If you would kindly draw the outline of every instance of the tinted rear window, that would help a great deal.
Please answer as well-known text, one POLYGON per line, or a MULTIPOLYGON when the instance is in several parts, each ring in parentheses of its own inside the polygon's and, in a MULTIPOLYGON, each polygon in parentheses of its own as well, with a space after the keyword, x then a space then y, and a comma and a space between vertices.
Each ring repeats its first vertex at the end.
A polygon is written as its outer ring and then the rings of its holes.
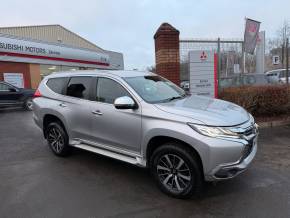
POLYGON ((51 80, 50 78, 46 84, 51 90, 59 94, 63 94, 63 89, 66 83, 67 79, 68 78, 51 78, 51 80))
POLYGON ((66 94, 66 95, 78 98, 89 99, 89 94, 90 86, 92 79, 91 77, 72 77, 67 87, 66 94))

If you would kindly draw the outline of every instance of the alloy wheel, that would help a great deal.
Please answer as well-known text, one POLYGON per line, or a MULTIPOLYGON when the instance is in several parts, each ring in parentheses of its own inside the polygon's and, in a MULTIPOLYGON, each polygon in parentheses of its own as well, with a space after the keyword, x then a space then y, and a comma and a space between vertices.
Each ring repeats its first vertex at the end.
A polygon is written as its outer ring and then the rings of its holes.
POLYGON ((30 99, 26 101, 26 106, 29 110, 33 110, 33 104, 31 99, 30 99))
POLYGON ((48 135, 47 137, 48 141, 52 148, 56 153, 60 153, 62 149, 64 146, 64 139, 60 131, 58 130, 60 129, 55 128, 51 128, 48 133, 48 135))
POLYGON ((179 156, 174 154, 165 154, 158 160, 157 167, 157 173, 159 177, 160 181, 163 185, 167 189, 171 192, 176 193, 180 193, 182 192, 190 185, 191 181, 191 173, 189 168, 185 161, 179 156))

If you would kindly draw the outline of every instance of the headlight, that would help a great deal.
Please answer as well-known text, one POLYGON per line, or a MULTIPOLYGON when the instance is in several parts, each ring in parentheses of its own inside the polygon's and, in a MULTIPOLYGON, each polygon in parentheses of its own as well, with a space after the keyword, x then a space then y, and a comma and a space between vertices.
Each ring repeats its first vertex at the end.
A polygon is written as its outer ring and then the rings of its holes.
POLYGON ((201 134, 206 136, 213 137, 218 137, 235 138, 240 138, 240 136, 239 134, 232 131, 224 127, 214 127, 202 125, 194 124, 189 123, 188 125, 196 131, 201 134))

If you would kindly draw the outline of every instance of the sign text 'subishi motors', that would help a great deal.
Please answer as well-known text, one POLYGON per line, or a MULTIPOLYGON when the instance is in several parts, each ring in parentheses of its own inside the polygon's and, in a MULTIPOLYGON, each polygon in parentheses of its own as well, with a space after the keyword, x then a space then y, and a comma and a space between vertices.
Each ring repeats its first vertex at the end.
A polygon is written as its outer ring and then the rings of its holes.
POLYGON ((8 43, 0 42, 0 49, 2 49, 14 51, 24 51, 32 53, 42 54, 46 54, 47 53, 46 49, 37 47, 27 46, 16 44, 12 44, 8 43))
POLYGON ((48 43, 25 39, 19 39, 11 37, 5 37, 0 35, 0 59, 7 61, 20 62, 26 63, 27 61, 30 63, 44 64, 61 65, 72 66, 89 67, 110 66, 108 54, 99 53, 88 49, 82 49, 68 46, 57 43, 48 43))

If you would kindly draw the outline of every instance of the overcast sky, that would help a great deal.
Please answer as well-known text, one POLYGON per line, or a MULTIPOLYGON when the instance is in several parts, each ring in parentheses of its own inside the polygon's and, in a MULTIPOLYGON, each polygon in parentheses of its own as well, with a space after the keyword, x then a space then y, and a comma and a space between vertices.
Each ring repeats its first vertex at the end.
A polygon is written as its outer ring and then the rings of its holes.
POLYGON ((48 0, 44 1, 36 0, 10 0, 1 2, 0 22, 2 26, 36 25, 49 24, 59 24, 80 35, 99 46, 105 49, 122 52, 124 55, 125 69, 130 69, 134 68, 143 69, 154 64, 155 60, 154 55, 154 44, 153 35, 162 22, 168 22, 179 30, 181 38, 242 38, 244 29, 244 18, 247 17, 258 20, 262 22, 261 29, 266 31, 266 37, 272 37, 276 35, 277 30, 282 24, 284 20, 290 20, 290 0, 204 0, 200 1, 196 0, 80 0, 48 0))

